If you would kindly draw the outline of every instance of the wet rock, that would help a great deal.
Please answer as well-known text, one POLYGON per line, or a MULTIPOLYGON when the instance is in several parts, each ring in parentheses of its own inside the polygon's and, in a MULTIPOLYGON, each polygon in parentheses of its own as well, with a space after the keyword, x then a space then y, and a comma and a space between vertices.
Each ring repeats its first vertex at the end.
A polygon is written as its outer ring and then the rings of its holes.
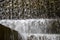
POLYGON ((52 21, 54 22, 50 24, 52 25, 48 27, 50 28, 47 27, 47 32, 49 33, 56 34, 60 34, 60 21, 52 21))

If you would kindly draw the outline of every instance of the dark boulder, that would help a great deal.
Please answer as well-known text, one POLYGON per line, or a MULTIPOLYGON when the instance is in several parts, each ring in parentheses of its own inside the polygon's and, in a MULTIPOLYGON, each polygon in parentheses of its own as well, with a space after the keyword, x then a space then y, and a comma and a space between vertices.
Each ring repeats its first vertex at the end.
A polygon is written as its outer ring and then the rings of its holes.
POLYGON ((0 2, 3 2, 5 0, 0 0, 0 2))
POLYGON ((22 37, 20 35, 21 34, 17 34, 19 33, 18 32, 9 28, 5 26, 0 24, 0 40, 19 40, 21 38, 21 39, 22 40, 22 37), (20 36, 20 37, 17 36, 19 35, 20 36))

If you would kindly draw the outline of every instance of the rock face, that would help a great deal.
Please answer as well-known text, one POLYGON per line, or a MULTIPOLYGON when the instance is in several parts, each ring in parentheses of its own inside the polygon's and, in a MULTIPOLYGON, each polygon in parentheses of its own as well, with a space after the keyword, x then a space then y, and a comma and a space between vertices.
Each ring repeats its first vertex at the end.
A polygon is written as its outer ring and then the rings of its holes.
POLYGON ((59 12, 60 13, 60 5, 59 5, 60 4, 60 0, 0 0, 0 9, 1 11, 0 11, 0 19, 29 19, 29 18, 60 18, 59 12), (1 10, 2 9, 2 10, 1 10))
POLYGON ((20 39, 21 37, 19 39, 18 35, 19 35, 17 31, 13 30, 12 30, 9 28, 5 26, 0 24, 0 40, 20 40, 18 39, 22 40, 20 39))

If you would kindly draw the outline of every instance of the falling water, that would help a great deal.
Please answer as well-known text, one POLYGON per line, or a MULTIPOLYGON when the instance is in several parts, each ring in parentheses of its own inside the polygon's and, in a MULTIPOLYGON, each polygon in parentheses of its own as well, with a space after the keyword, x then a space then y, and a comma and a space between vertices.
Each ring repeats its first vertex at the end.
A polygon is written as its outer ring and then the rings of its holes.
POLYGON ((21 35, 23 39, 21 40, 60 40, 60 34, 59 36, 60 32, 60 13, 59 15, 60 11, 60 0, 0 0, 0 17, 1 21, 0 19, 0 24, 2 24, 14 30, 18 31, 21 35), (8 19, 19 19, 17 20, 6 20, 8 19), (41 19, 42 18, 44 19, 41 19), (3 19, 5 20, 2 20, 3 19), (21 19, 23 20, 20 20, 21 19))
MULTIPOLYGON (((60 35, 58 33, 60 33, 60 31, 55 33, 54 31, 52 32, 52 29, 50 28, 54 25, 52 25, 55 22, 55 26, 57 24, 57 27, 59 24, 60 22, 59 19, 58 20, 57 19, 26 19, 26 20, 0 20, 0 24, 2 24, 12 29, 13 29, 19 32, 21 35, 23 39, 23 40, 60 40, 60 35), (58 24, 57 23, 58 23, 58 24)), ((58 29, 58 28, 57 28, 58 29)))

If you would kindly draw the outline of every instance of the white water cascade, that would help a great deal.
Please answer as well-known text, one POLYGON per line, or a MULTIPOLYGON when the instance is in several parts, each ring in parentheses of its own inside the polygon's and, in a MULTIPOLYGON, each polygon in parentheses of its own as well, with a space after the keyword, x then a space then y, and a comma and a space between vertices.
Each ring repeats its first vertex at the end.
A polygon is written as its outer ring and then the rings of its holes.
POLYGON ((54 34, 55 32, 53 30, 54 33, 52 33, 52 31, 50 28, 52 27, 52 23, 55 22, 59 21, 60 22, 59 20, 55 19, 28 19, 24 20, 0 20, 0 24, 2 24, 12 29, 17 31, 21 34, 23 39, 21 40, 60 40, 60 35, 58 34, 54 34))

